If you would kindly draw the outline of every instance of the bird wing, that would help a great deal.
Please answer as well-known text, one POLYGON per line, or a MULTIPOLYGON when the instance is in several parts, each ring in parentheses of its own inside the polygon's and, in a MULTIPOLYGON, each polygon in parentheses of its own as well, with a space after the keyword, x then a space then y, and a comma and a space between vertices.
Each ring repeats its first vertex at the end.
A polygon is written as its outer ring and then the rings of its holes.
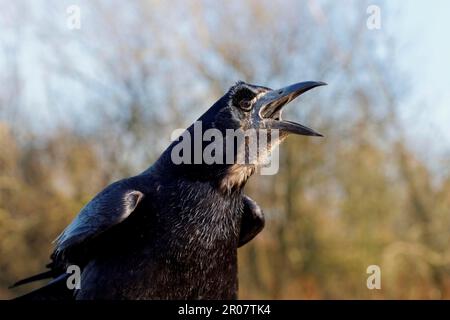
POLYGON ((265 225, 265 220, 264 215, 262 210, 256 202, 248 196, 243 195, 244 208, 242 216, 238 247, 243 246, 259 234, 265 225))
MULTIPOLYGON (((52 288, 59 286, 59 282, 65 282, 65 278, 60 277, 67 276, 60 263, 65 263, 67 250, 93 238, 125 220, 136 208, 145 195, 142 192, 130 187, 126 181, 119 181, 109 186, 92 199, 80 212, 77 216, 55 240, 56 245, 54 253, 52 255, 52 262, 47 265, 50 270, 38 274, 16 282, 11 288, 35 281, 50 278, 57 278, 44 288, 52 288)), ((49 289, 45 289, 32 294, 30 297, 34 298, 45 293, 45 297, 49 289)))
POLYGON ((54 254, 54 258, 62 254, 68 249, 74 246, 94 237, 125 220, 136 208, 144 196, 142 192, 128 187, 125 184, 115 183, 105 189, 95 197, 82 209, 78 215, 55 240, 56 246, 54 254))

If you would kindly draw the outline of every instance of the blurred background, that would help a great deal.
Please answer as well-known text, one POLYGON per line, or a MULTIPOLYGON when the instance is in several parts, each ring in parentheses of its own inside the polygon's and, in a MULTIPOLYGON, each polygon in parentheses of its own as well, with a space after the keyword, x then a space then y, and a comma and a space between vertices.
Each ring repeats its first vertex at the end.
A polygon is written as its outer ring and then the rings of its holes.
POLYGON ((450 29, 448 1, 321 1, 317 0, 291 1, 63 1, 0 0, 0 298, 10 298, 31 288, 7 289, 16 280, 43 270, 52 249, 52 241, 91 198, 112 181, 139 173, 149 166, 167 146, 172 131, 189 125, 238 80, 277 88, 295 82, 309 80, 326 81, 329 85, 302 97, 288 108, 289 117, 314 128, 326 135, 323 139, 292 137, 281 147, 280 172, 274 176, 253 176, 245 191, 264 208, 267 219, 266 229, 239 253, 240 298, 307 299, 450 299, 450 133, 448 129, 450 118, 450 44, 445 35, 450 29), (368 265, 378 265, 381 269, 381 290, 369 290, 366 285, 368 265), (371 15, 370 5, 379 6, 379 28, 369 28, 367 22, 371 15))

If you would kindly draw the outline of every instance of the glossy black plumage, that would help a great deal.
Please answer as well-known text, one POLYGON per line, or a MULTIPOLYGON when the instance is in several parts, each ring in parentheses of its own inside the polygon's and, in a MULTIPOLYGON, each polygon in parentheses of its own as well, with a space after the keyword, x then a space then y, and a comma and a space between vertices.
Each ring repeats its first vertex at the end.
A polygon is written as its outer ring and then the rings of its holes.
MULTIPOLYGON (((174 164, 170 153, 178 141, 174 141, 151 167, 139 175, 118 181, 108 186, 91 200, 74 220, 56 240, 56 245, 48 271, 37 278, 50 277, 56 278, 46 286, 25 296, 26 299, 231 299, 237 297, 237 249, 255 237, 264 228, 264 217, 259 206, 242 192, 245 183, 255 169, 254 165, 212 164, 174 164), (81 289, 71 291, 65 287, 67 266, 74 264, 81 267, 81 289)), ((225 129, 233 129, 275 122, 272 118, 261 118, 256 121, 250 120, 259 110, 251 110, 259 97, 274 91, 265 87, 253 86, 239 81, 200 118, 203 131, 213 127, 225 133, 225 129)), ((29 282, 27 278, 16 285, 29 282)), ((186 130, 192 132, 193 126, 186 130)))

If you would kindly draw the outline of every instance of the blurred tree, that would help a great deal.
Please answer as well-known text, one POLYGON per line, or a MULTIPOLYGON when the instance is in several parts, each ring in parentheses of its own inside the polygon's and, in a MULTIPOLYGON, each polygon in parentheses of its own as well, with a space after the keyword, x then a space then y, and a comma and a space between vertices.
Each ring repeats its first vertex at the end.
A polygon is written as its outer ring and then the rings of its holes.
POLYGON ((275 87, 307 79, 327 81, 330 85, 316 94, 302 97, 302 108, 288 110, 288 117, 307 119, 308 124, 326 134, 325 139, 290 138, 281 149, 280 172, 274 176, 255 176, 245 191, 258 201, 266 212, 267 226, 263 233, 240 251, 240 290, 242 298, 450 298, 450 253, 447 247, 449 239, 450 176, 436 176, 426 163, 419 161, 399 127, 398 106, 405 89, 400 86, 394 53, 395 45, 387 32, 371 32, 365 28, 367 1, 348 1, 346 6, 330 1, 229 1, 220 3, 209 1, 78 1, 82 9, 81 30, 66 30, 64 20, 68 1, 41 2, 1 1, 0 26, 1 77, 5 84, 0 91, 0 297, 6 298, 29 289, 6 290, 7 286, 22 277, 40 271, 47 261, 52 241, 87 201, 110 181, 145 170, 167 145, 173 129, 187 126, 238 79, 275 87), (383 277, 381 291, 366 288, 366 267, 372 264, 380 265, 383 277))

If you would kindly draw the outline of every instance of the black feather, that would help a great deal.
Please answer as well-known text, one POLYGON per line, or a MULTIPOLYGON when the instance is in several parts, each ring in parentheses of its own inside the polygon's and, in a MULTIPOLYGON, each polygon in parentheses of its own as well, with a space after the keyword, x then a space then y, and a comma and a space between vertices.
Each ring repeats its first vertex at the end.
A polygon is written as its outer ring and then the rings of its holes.
POLYGON ((18 281, 8 288, 14 288, 31 282, 52 278, 55 276, 55 272, 52 270, 48 270, 50 271, 43 272, 24 279, 18 281))
MULTIPOLYGON (((230 165, 220 164, 203 165, 187 164, 176 165, 171 159, 171 152, 177 141, 170 145, 153 166, 139 175, 116 182, 107 187, 90 201, 56 241, 56 247, 49 265, 51 270, 17 282, 14 286, 51 277, 57 278, 46 286, 25 296, 32 299, 152 299, 231 299, 237 297, 237 248, 254 237, 263 228, 262 213, 258 206, 246 198, 242 194, 243 183, 225 192, 221 189, 222 181, 229 173, 230 165), (69 265, 78 265, 81 269, 81 289, 74 291, 67 289, 65 281, 69 275, 64 272, 69 265), (245 222, 245 227, 241 228, 242 215, 252 215, 245 222)), ((239 127, 240 121, 230 109, 230 94, 226 93, 200 119, 204 130, 213 127, 223 131, 228 128, 239 127)))

